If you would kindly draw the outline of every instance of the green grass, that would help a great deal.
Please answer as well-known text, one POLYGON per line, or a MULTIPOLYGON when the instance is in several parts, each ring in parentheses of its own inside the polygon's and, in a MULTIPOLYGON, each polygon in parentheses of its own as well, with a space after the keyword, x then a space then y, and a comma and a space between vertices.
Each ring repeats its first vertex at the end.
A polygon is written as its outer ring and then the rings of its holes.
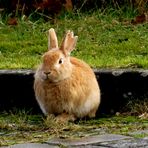
MULTIPOLYGON (((78 123, 57 123, 53 118, 49 118, 45 119, 46 118, 41 115, 31 115, 28 113, 24 111, 17 111, 16 113, 8 112, 1 113, 0 118, 0 146, 3 146, 15 144, 29 142, 45 142, 54 137, 67 138, 78 138, 107 133, 117 134, 128 135, 130 136, 131 132, 134 132, 138 130, 143 130, 148 129, 148 123, 147 119, 142 119, 136 116, 127 116, 119 115, 121 116, 104 117, 85 121, 85 120, 77 122, 78 123)), ((137 135, 136 134, 131 136, 139 138, 148 136, 147 134, 137 135)))
MULTIPOLYGON (((16 26, 8 26, 0 20, 0 69, 36 68, 41 61, 41 56, 47 49, 47 38, 46 31, 51 27, 55 28, 60 42, 65 31, 69 29, 74 31, 75 34, 79 36, 77 47, 75 51, 71 54, 74 56, 84 60, 93 67, 102 68, 124 68, 128 67, 137 68, 148 68, 148 27, 147 23, 134 26, 129 24, 125 26, 124 21, 120 22, 120 17, 110 14, 105 14, 96 12, 91 14, 81 14, 77 16, 71 15, 66 15, 63 17, 59 18, 55 24, 41 20, 35 22, 19 20, 19 24, 16 26)), ((139 130, 148 129, 148 123, 147 118, 139 118, 137 113, 141 114, 147 112, 147 104, 143 110, 140 106, 134 106, 131 102, 127 105, 131 110, 131 115, 134 114, 137 116, 130 116, 126 114, 104 118, 100 118, 86 121, 84 120, 77 123, 56 123, 54 119, 50 118, 47 119, 41 115, 31 115, 23 111, 18 111, 15 113, 8 112, 0 113, 0 146, 10 145, 18 143, 31 142, 41 142, 46 141, 50 138, 54 137, 71 138, 85 137, 85 136, 108 133, 113 133, 117 134, 130 135, 130 132, 139 130)), ((133 135, 139 138, 148 136, 148 135, 141 135, 133 135)), ((144 104, 140 105, 144 107, 144 104)))
POLYGON ((36 68, 41 60, 41 56, 47 49, 47 37, 46 32, 49 28, 53 27, 56 31, 60 42, 66 30, 73 30, 75 34, 79 36, 79 37, 76 49, 72 54, 74 56, 78 58, 82 59, 95 68, 124 68, 128 67, 137 68, 148 68, 148 27, 147 23, 134 26, 129 24, 127 25, 124 24, 124 18, 121 23, 119 17, 115 15, 109 14, 104 14, 99 12, 95 12, 90 14, 80 14, 76 16, 67 14, 62 17, 58 18, 55 24, 51 24, 50 22, 45 22, 41 20, 34 22, 29 21, 24 21, 20 19, 17 26, 11 26, 5 25, 1 19, 0 24, 0 33, 1 31, 0 40, 0 69, 36 68))

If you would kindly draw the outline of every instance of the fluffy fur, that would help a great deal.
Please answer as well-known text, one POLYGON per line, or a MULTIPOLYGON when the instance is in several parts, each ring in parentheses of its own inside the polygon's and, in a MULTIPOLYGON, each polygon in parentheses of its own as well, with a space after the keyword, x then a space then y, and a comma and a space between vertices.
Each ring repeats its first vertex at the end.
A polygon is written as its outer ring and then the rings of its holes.
POLYGON ((61 47, 59 49, 56 35, 54 29, 50 29, 48 37, 48 50, 43 56, 43 62, 38 68, 35 74, 34 88, 36 97, 41 109, 45 115, 53 114, 61 120, 74 120, 77 118, 82 118, 87 116, 90 117, 95 117, 95 115, 100 103, 100 90, 94 73, 92 69, 83 61, 76 58, 70 56, 71 51, 75 48, 77 37, 73 35, 73 32, 68 31, 66 35, 63 40, 61 47))

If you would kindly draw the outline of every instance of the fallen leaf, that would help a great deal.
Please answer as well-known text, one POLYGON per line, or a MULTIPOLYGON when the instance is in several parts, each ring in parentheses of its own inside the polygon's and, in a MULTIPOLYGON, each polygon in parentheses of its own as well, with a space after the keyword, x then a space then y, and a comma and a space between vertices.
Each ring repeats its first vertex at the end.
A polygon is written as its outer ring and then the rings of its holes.
POLYGON ((148 119, 148 113, 144 112, 146 113, 143 113, 143 114, 139 116, 139 118, 144 119, 148 119))
POLYGON ((64 5, 66 11, 72 11, 73 5, 72 6, 72 1, 70 0, 66 0, 66 3, 64 5))
POLYGON ((144 22, 148 21, 148 17, 146 13, 143 13, 143 14, 136 16, 136 18, 130 22, 134 25, 139 24, 145 23, 144 22))
POLYGON ((18 22, 17 18, 9 18, 7 22, 8 25, 17 25, 18 23, 18 22))

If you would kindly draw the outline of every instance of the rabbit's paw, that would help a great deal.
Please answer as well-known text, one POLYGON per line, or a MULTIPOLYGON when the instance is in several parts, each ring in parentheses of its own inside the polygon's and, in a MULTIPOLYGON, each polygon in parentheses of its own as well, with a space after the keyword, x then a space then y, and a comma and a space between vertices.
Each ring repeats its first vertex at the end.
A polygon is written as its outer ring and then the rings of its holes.
POLYGON ((56 122, 68 122, 69 121, 74 122, 76 119, 77 118, 73 115, 68 114, 64 113, 61 114, 56 117, 56 122))

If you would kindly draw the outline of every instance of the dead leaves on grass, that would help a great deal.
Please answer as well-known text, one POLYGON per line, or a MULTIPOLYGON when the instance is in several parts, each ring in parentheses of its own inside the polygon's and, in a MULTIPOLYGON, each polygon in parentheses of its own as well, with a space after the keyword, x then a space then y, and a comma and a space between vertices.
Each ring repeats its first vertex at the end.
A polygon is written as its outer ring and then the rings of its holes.
POLYGON ((131 23, 131 24, 135 25, 140 24, 144 24, 142 23, 148 22, 148 14, 146 13, 142 13, 142 14, 135 17, 136 18, 132 20, 131 23))

